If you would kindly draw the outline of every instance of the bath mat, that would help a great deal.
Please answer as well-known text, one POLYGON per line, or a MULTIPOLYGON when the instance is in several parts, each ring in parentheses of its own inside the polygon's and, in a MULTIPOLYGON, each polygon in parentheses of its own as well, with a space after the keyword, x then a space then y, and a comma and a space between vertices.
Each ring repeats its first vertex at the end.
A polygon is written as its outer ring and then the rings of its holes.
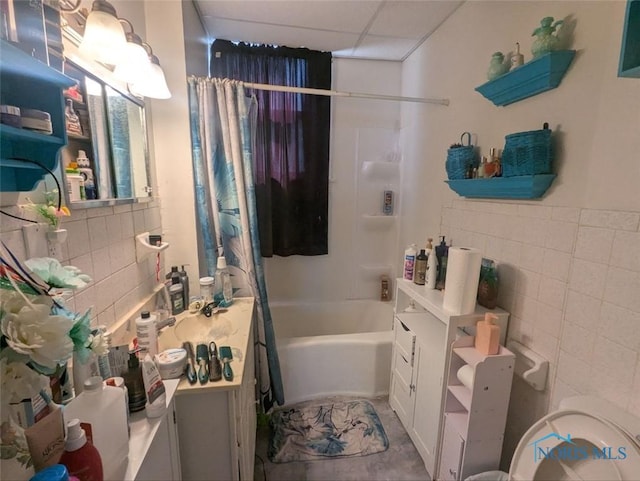
POLYGON ((268 456, 273 463, 281 463, 329 458, 363 456, 385 451, 388 447, 388 439, 381 422, 372 404, 364 400, 354 400, 320 404, 294 406, 277 410, 271 415, 270 426, 271 430, 268 456))

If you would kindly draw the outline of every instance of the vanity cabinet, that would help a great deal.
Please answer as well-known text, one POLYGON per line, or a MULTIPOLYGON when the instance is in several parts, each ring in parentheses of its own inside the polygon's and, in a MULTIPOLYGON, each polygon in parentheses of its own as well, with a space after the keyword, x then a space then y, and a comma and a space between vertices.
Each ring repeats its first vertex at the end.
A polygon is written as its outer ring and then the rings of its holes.
POLYGON ((5 192, 31 191, 48 172, 32 162, 36 162, 51 170, 55 170, 58 163, 57 158, 58 150, 66 144, 67 140, 65 129, 62 90, 74 84, 73 80, 27 54, 4 40, 0 40, 0 49, 2 53, 0 61, 0 103, 24 109, 37 109, 50 114, 52 131, 51 135, 0 123, 0 191, 5 192))
POLYGON ((228 310, 205 320, 187 313, 179 315, 175 326, 162 332, 159 339, 160 349, 179 347, 183 341, 179 336, 190 337, 194 343, 215 341, 218 346, 230 346, 233 351, 232 367, 234 375, 233 381, 222 380, 201 385, 197 383, 191 386, 183 376, 178 387, 176 397, 176 411, 182 479, 219 481, 253 481, 256 434, 256 408, 253 328, 254 302, 253 298, 236 298, 228 310), (187 327, 191 321, 193 328, 187 327))
POLYGON ((463 335, 453 343, 450 355, 444 411, 442 445, 437 480, 442 481, 460 481, 474 474, 495 470, 499 468, 512 382, 515 357, 513 353, 501 346, 498 354, 486 356, 482 354, 474 348, 474 336, 463 335), (469 380, 465 386, 459 379, 457 373, 463 366, 469 366, 469 380))
MULTIPOLYGON (((474 335, 477 321, 482 320, 487 310, 479 305, 471 315, 454 315, 443 309, 443 292, 417 285, 404 279, 397 279, 396 286, 393 355, 392 360, 389 402, 407 431, 431 476, 435 476, 441 452, 443 417, 448 381, 448 375, 452 354, 451 347, 456 338, 467 333, 474 335)), ((509 314, 501 309, 490 310, 498 317, 497 323, 501 329, 501 345, 505 342, 509 314)))

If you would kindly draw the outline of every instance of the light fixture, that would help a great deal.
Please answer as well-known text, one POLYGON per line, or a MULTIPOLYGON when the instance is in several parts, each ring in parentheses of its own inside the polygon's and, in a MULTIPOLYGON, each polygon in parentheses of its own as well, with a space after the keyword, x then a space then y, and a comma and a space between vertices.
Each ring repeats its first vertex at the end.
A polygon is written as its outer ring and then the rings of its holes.
POLYGON ((109 65, 115 65, 122 57, 127 41, 124 30, 118 18, 114 7, 105 0, 95 0, 92 5, 92 10, 87 18, 82 41, 80 45, 80 51, 84 56, 109 65))
POLYGON ((130 84, 137 84, 144 81, 149 74, 151 69, 151 62, 140 37, 134 32, 132 24, 127 19, 120 19, 120 21, 127 23, 132 31, 126 33, 127 42, 122 52, 114 70, 114 76, 123 81, 130 84))
POLYGON ((150 68, 147 73, 147 77, 130 84, 129 87, 132 93, 145 97, 160 99, 167 99, 171 97, 171 93, 168 88, 163 70, 160 65, 158 57, 153 54, 153 51, 149 45, 144 42, 143 46, 147 47, 149 51, 149 59, 151 63, 150 68))

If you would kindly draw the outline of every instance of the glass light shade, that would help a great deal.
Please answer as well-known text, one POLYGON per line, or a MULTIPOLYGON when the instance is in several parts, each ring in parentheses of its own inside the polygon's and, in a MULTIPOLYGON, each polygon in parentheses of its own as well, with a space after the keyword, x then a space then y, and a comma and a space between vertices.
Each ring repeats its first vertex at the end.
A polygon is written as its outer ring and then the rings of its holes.
POLYGON ((123 49, 127 43, 124 30, 121 24, 117 18, 109 12, 98 10, 93 10, 89 15, 87 19, 83 38, 80 47, 80 52, 84 56, 109 65, 115 65, 121 57, 123 49))
MULTIPOLYGON (((119 60, 114 70, 114 76, 123 81, 132 84, 143 82, 149 74, 151 66, 147 51, 142 47, 141 42, 133 41, 129 38, 122 52, 119 60)), ((126 35, 130 38, 131 34, 126 35)))
POLYGON ((168 99, 172 96, 167 85, 164 73, 155 56, 153 56, 147 78, 139 82, 133 83, 129 87, 134 94, 146 97, 158 99, 168 99))

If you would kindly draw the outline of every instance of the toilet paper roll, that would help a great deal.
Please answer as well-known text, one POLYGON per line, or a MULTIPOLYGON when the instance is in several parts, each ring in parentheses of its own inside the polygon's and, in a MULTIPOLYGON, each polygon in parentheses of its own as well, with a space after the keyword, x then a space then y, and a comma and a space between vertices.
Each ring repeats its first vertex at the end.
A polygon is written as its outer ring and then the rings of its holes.
POLYGON ((460 382, 466 387, 471 390, 473 390, 474 378, 474 368, 469 365, 463 365, 457 372, 457 377, 460 382))
POLYGON ((482 259, 482 253, 477 249, 461 247, 450 247, 448 251, 448 260, 443 303, 443 308, 455 315, 464 315, 473 313, 475 309, 480 270, 482 259))

